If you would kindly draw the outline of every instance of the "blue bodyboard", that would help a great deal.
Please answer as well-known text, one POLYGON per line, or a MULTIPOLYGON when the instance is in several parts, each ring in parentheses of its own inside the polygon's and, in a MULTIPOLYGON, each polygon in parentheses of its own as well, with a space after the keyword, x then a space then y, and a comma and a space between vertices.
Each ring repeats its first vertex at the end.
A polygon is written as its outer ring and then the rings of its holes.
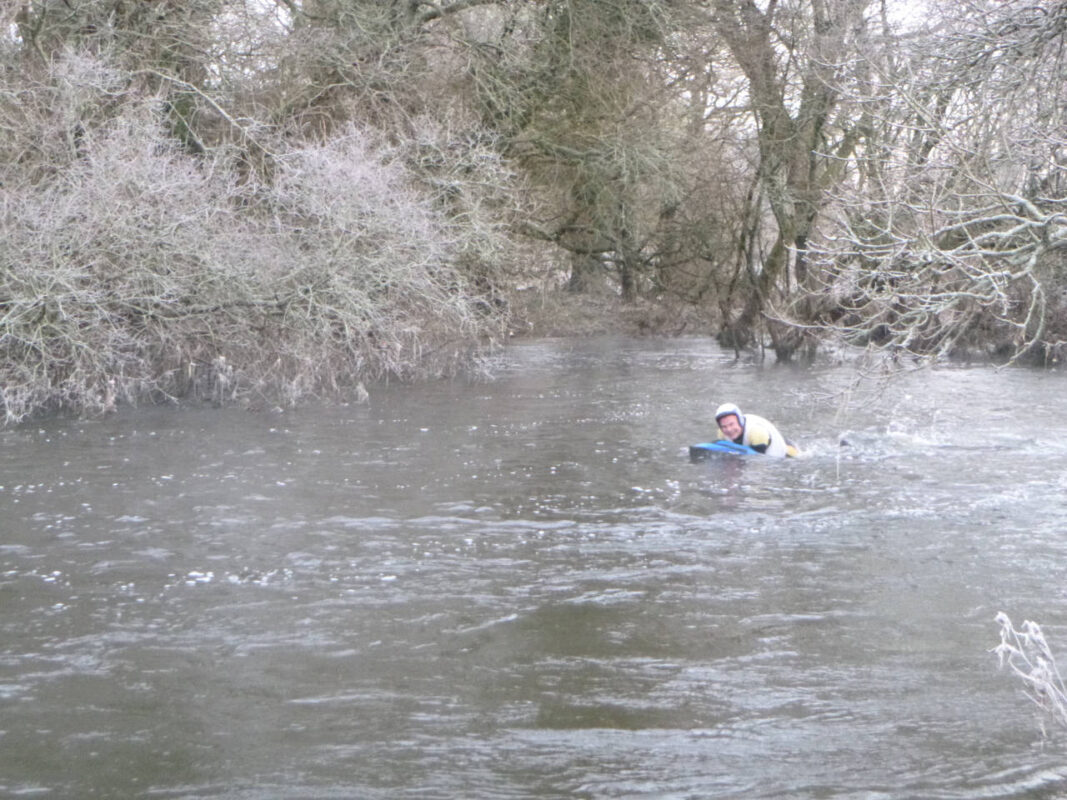
POLYGON ((726 440, 718 440, 713 442, 693 444, 689 448, 690 458, 695 461, 703 460, 713 455, 721 454, 732 455, 743 455, 760 454, 756 450, 746 445, 736 443, 726 440))

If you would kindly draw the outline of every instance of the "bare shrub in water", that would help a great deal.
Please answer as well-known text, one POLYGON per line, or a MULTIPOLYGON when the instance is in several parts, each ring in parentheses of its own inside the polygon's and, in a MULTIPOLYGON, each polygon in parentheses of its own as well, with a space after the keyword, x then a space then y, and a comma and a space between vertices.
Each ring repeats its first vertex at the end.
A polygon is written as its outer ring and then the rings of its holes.
POLYGON ((0 400, 8 423, 47 408, 99 413, 125 402, 193 396, 205 400, 287 403, 356 386, 362 379, 449 371, 464 363, 474 342, 496 332, 500 321, 475 300, 454 263, 470 248, 411 181, 403 165, 385 148, 352 130, 278 158, 269 183, 234 169, 234 153, 221 149, 194 159, 163 133, 161 104, 127 95, 107 71, 65 70, 57 63, 47 83, 24 93, 18 111, 27 127, 37 126, 41 147, 25 138, 3 168, 0 200, 0 400), (111 113, 84 124, 76 112, 88 99, 104 106, 103 94, 111 98, 111 113), (56 141, 59 130, 67 130, 66 151, 56 141), (77 84, 75 75, 96 76, 77 84))
POLYGON ((993 650, 998 656, 1001 668, 1006 666, 1023 680, 1025 694, 1042 710, 1042 731, 1047 733, 1043 723, 1047 719, 1059 726, 1067 728, 1067 694, 1053 655, 1038 624, 1028 620, 1024 621, 1021 630, 1016 630, 1007 615, 1002 612, 997 615, 996 620, 1000 626, 1001 643, 993 650))

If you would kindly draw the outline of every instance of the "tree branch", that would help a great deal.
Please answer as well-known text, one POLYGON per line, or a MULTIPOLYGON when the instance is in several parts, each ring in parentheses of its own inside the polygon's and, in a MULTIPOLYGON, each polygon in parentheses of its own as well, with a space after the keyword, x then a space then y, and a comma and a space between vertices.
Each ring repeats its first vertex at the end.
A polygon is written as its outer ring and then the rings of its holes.
POLYGON ((423 0, 417 5, 430 7, 418 14, 417 22, 421 24, 469 9, 477 6, 497 4, 501 0, 457 0, 445 6, 437 6, 427 0, 423 0))

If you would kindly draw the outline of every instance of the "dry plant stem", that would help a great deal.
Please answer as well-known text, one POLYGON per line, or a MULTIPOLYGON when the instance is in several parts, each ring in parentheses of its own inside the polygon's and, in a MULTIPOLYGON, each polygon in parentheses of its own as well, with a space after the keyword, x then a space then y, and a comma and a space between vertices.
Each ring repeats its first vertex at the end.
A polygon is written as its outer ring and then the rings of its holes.
POLYGON ((1067 728, 1067 692, 1050 648, 1038 624, 1028 620, 1024 621, 1021 629, 1016 629, 1007 615, 1000 611, 995 620, 1000 626, 1000 644, 993 650, 998 656, 1001 668, 1006 666, 1023 680, 1025 693, 1044 713, 1045 717, 1058 726, 1067 728))

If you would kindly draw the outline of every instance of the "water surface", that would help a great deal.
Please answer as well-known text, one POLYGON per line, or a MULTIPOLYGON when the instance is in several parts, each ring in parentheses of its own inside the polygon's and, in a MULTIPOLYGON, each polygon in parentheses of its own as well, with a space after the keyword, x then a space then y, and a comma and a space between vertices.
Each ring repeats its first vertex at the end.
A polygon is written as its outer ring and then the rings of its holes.
POLYGON ((494 380, 377 388, 367 404, 279 413, 208 409, 140 409, 89 422, 54 420, 0 433, 0 796, 252 798, 1035 798, 1067 795, 1067 742, 1044 739, 1017 679, 996 668, 997 612, 1039 621, 1057 652, 1067 652, 1067 454, 1063 375, 961 366, 857 384, 852 366, 789 368, 739 361, 707 340, 532 341, 509 348, 494 380), (687 444, 713 438, 712 409, 725 400, 771 418, 805 450, 802 459, 688 461, 687 444))

